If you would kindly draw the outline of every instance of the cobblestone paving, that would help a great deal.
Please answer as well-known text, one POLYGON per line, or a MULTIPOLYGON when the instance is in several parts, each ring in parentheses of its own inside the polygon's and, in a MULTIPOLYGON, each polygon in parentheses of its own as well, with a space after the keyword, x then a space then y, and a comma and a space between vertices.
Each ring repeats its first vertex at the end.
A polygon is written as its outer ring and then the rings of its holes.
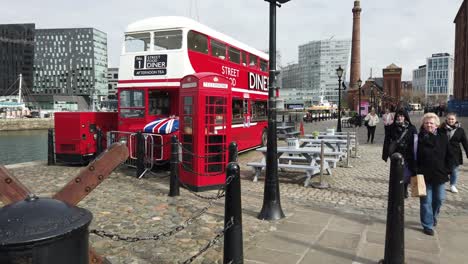
MULTIPOLYGON (((208 205, 208 201, 196 197, 185 190, 181 188, 181 196, 173 198, 167 196, 169 181, 168 172, 155 172, 140 180, 133 177, 133 170, 122 167, 117 170, 85 199, 78 205, 91 211, 94 217, 91 227, 130 236, 146 236, 169 230, 173 227, 182 223, 208 205)), ((287 217, 296 208, 306 206, 316 208, 320 211, 348 213, 366 218, 372 216, 385 217, 387 201, 389 165, 380 159, 383 136, 383 127, 378 127, 375 144, 362 144, 359 149, 360 159, 351 159, 352 168, 336 167, 331 177, 325 177, 331 184, 331 189, 321 190, 303 186, 303 173, 279 172, 282 207, 287 217)), ((153 263, 180 263, 195 254, 215 236, 223 228, 224 198, 214 202, 210 209, 186 229, 163 241, 143 241, 132 243, 111 240, 90 235, 92 246, 101 254, 107 256, 112 263, 146 264, 153 263)), ((262 206, 264 185, 262 176, 258 182, 252 182, 252 170, 245 165, 248 161, 261 159, 262 155, 254 151, 239 155, 239 161, 241 166, 244 249, 248 249, 258 237, 267 232, 275 230, 279 222, 260 221, 256 218, 262 206)), ((32 163, 28 165, 16 166, 8 166, 9 170, 38 195, 44 197, 50 197, 81 169, 80 167, 46 166, 42 163, 32 163)), ((468 215, 468 190, 466 176, 468 168, 464 165, 460 171, 459 195, 449 193, 441 215, 468 215)), ((222 242, 201 255, 194 263, 222 263, 222 242)), ((336 126, 336 121, 334 120, 304 125, 306 133, 336 126)), ((410 197, 406 202, 406 213, 416 216, 419 209, 419 200, 410 197)), ((364 142, 365 127, 359 133, 360 142, 364 142)), ((214 196, 216 191, 202 193, 206 196, 214 196)))

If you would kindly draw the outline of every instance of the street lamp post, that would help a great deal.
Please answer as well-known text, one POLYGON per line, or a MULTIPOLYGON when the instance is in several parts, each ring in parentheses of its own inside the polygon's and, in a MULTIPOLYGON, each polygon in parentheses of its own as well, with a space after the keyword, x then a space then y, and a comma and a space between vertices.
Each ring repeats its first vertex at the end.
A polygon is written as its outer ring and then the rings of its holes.
POLYGON ((374 102, 375 100, 373 91, 374 87, 372 86, 371 85, 370 96, 371 108, 374 108, 375 110, 374 102))
POLYGON ((358 107, 359 121, 361 118, 361 89, 362 81, 360 78, 357 82, 358 86, 359 97, 358 102, 358 107))
POLYGON ((338 117, 337 132, 342 132, 341 125, 341 80, 344 70, 343 70, 340 65, 336 70, 337 75, 339 80, 338 95, 339 96, 338 99, 338 117))
POLYGON ((267 154, 266 155, 266 169, 264 191, 264 198, 261 211, 258 216, 259 219, 266 220, 277 220, 285 217, 281 207, 278 176, 277 142, 276 121, 276 93, 275 95, 276 84, 276 6, 281 7, 281 5, 289 1, 290 0, 264 0, 270 3, 269 34, 269 85, 268 89, 269 93, 268 112, 267 154))

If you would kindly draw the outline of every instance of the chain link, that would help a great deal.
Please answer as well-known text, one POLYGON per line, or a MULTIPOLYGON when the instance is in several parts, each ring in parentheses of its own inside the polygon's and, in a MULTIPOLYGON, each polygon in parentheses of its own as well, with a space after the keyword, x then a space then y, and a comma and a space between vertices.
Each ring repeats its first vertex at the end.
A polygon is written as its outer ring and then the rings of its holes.
MULTIPOLYGON (((221 231, 211 240, 202 248, 201 247, 200 251, 185 261, 184 260, 183 264, 187 264, 191 263, 198 257, 209 249, 213 246, 218 243, 221 238, 223 237, 227 230, 229 230, 234 224, 234 219, 232 216, 229 221, 226 225, 224 229, 224 230, 221 231)), ((232 260, 231 262, 228 263, 232 263, 232 260)))
POLYGON ((187 185, 182 182, 178 176, 177 175, 177 179, 182 186, 195 196, 202 199, 209 200, 217 200, 225 196, 225 194, 226 186, 230 184, 235 177, 235 175, 231 175, 226 179, 226 183, 219 188, 217 192, 216 196, 209 197, 207 196, 203 196, 190 189, 187 185))
POLYGON ((140 237, 134 236, 124 236, 116 233, 106 232, 108 231, 93 229, 89 232, 96 235, 100 237, 104 237, 109 238, 115 241, 134 242, 148 240, 161 240, 170 237, 183 230, 191 224, 193 223, 193 221, 200 217, 207 212, 209 208, 213 206, 214 199, 209 204, 196 213, 195 215, 188 219, 182 224, 174 227, 168 231, 159 233, 149 236, 144 236, 140 237))

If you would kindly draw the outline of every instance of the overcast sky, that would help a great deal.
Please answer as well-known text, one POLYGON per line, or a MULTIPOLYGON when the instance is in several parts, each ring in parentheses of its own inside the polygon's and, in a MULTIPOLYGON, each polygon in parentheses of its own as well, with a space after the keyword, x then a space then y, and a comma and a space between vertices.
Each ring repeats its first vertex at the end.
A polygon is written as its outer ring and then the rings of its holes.
MULTIPOLYGON (((109 66, 117 67, 125 28, 128 24, 141 19, 154 16, 175 15, 191 17, 206 25, 235 38, 258 49, 265 50, 268 46, 269 4, 263 0, 138 0, 131 1, 127 0, 1 0, 4 4, 0 11, 0 24, 11 23, 35 23, 37 28, 93 27, 107 33, 108 43, 109 66)), ((375 76, 382 76, 382 68, 394 63, 403 68, 403 80, 411 80, 412 70, 425 63, 425 59, 433 53, 447 52, 453 55, 454 47, 454 18, 463 0, 361 0, 361 76, 363 80, 369 77, 371 67, 375 76)), ((298 46, 314 40, 328 39, 332 37, 339 39, 352 37, 352 9, 354 0, 292 0, 277 10, 277 47, 282 56, 281 65, 297 62, 298 46)))

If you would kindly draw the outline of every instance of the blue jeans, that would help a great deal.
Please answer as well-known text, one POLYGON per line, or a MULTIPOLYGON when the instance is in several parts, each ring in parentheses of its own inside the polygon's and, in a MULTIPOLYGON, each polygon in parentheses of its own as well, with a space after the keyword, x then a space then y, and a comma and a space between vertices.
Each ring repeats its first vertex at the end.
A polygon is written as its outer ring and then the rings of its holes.
POLYGON ((459 166, 457 165, 453 167, 451 171, 450 180, 450 185, 456 185, 457 180, 459 171, 459 166))
POLYGON ((427 196, 423 197, 420 197, 420 218, 423 228, 433 229, 434 223, 436 221, 439 214, 441 205, 445 199, 445 188, 444 184, 426 184, 426 190, 427 196))

